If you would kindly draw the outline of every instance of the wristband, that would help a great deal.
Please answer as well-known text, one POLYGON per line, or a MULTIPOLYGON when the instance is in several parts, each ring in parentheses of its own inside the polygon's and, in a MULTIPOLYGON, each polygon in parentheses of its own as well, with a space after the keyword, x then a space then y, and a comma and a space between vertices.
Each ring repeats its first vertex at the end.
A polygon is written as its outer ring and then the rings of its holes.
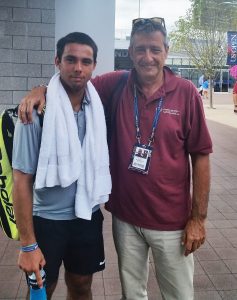
POLYGON ((40 85, 35 86, 32 88, 44 87, 45 88, 44 97, 46 95, 47 91, 48 85, 44 84, 40 84, 40 85))
POLYGON ((40 84, 38 85, 33 87, 33 88, 44 87, 45 87, 47 90, 48 86, 47 84, 40 84))
POLYGON ((21 249, 22 252, 30 252, 35 250, 39 247, 38 244, 39 243, 35 243, 30 245, 24 246, 22 246, 21 249))
POLYGON ((48 85, 44 84, 39 84, 41 85, 36 86, 36 88, 39 87, 44 87, 46 90, 47 92, 48 85))

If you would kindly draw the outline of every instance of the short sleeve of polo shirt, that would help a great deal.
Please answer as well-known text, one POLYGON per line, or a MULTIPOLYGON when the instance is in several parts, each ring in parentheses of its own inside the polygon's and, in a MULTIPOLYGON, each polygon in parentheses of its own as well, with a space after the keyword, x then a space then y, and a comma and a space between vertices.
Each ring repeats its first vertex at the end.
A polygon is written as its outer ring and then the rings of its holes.
POLYGON ((120 79, 124 71, 114 71, 98 76, 97 76, 91 80, 91 81, 95 87, 100 97, 103 104, 106 105, 108 104, 112 97, 120 79))
POLYGON ((40 146, 42 129, 39 122, 39 119, 36 114, 36 110, 33 113, 33 123, 25 125, 18 119, 16 124, 14 133, 13 150, 13 154, 12 165, 13 169, 18 170, 24 173, 33 175, 36 173, 40 146))
POLYGON ((203 106, 202 100, 201 98, 196 91, 193 91, 193 96, 191 97, 189 117, 189 121, 190 129, 188 134, 187 141, 186 145, 188 153, 193 153, 208 154, 212 152, 212 143, 209 131, 207 127, 203 106))

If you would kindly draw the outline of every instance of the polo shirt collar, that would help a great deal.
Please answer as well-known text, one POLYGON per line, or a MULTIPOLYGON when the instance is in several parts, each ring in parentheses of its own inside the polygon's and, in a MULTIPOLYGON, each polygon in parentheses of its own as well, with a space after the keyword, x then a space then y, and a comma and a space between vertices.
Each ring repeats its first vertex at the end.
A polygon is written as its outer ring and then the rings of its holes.
POLYGON ((83 111, 85 107, 85 105, 89 105, 91 101, 90 100, 86 94, 85 94, 82 101, 81 106, 81 110, 83 111))
POLYGON ((85 104, 90 104, 91 101, 90 100, 86 94, 85 93, 82 103, 85 104))

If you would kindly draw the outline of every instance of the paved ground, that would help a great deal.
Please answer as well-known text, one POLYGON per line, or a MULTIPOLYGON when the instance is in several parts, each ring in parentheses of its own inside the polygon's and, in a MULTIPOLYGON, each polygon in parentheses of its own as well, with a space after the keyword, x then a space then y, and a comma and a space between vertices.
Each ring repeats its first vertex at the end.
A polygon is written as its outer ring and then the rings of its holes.
MULTIPOLYGON (((212 173, 212 183, 207 225, 208 229, 207 242, 195 253, 195 276, 194 280, 195 290, 195 300, 233 300, 237 299, 237 154, 236 150, 237 140, 237 116, 233 112, 232 101, 231 94, 216 94, 214 96, 214 105, 216 109, 210 109, 208 101, 204 99, 204 106, 209 128, 214 142, 214 153, 211 157, 212 173)), ((11 241, 4 237, 0 230, 0 299, 24 299, 26 292, 26 286, 23 274, 16 266, 17 256, 19 244, 16 242, 11 241)), ((105 217, 104 228, 105 245, 107 266, 105 271, 95 275, 93 285, 93 294, 95 300, 119 300, 121 294, 116 257, 111 234, 111 219, 108 213, 104 212, 105 217)), ((160 300, 161 298, 156 282, 153 265, 151 257, 149 284, 148 282, 149 300, 160 300)), ((54 299, 66 299, 65 292, 65 287, 62 274, 54 295, 54 299)))

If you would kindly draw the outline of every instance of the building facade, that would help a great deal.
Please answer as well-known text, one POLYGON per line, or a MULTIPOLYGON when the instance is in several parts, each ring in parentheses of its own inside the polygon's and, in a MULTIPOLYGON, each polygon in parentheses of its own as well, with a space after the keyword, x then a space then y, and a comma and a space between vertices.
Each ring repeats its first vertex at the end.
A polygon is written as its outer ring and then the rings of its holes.
MULTIPOLYGON (((118 69, 129 69, 133 66, 128 55, 129 36, 126 40, 114 40, 115 32, 115 0, 70 0, 66 1, 62 0, 0 0, 0 111, 7 106, 7 107, 16 105, 32 87, 45 83, 46 85, 55 71, 54 63, 55 49, 55 42, 60 38, 66 34, 73 31, 81 31, 89 34, 94 39, 98 46, 98 62, 94 75, 118 69)), ((202 73, 191 65, 190 61, 184 53, 169 53, 166 63, 172 69, 181 76, 193 81, 196 86, 198 86, 198 79, 202 73)), ((215 91, 228 91, 232 83, 229 77, 228 68, 223 70, 218 74, 215 86, 215 91)))
POLYGON ((58 39, 70 32, 79 31, 89 34, 95 41, 98 47, 98 62, 94 75, 110 71, 114 69, 114 37, 115 1, 99 0, 70 0, 66 1, 62 0, 0 0, 0 112, 6 107, 13 106, 18 103, 23 98, 27 91, 40 84, 47 83, 51 77, 55 72, 54 62, 55 52, 55 44, 58 39))
POLYGON ((21 98, 25 95, 26 91, 39 84, 46 83, 54 72, 55 25, 55 9, 54 0, 0 0, 0 105, 18 103, 21 98))

